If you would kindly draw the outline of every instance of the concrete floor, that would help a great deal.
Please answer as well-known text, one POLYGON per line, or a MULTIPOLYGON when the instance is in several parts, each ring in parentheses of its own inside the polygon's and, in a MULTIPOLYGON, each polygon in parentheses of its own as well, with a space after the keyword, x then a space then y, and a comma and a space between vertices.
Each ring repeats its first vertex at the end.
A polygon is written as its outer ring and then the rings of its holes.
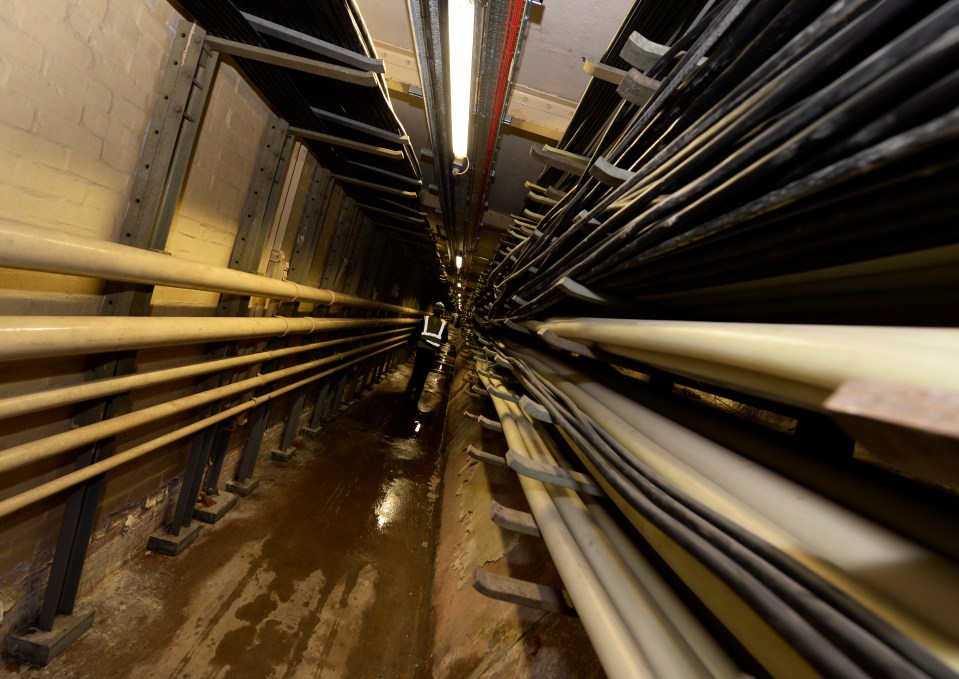
POLYGON ((433 372, 418 407, 401 399, 409 367, 392 374, 363 399, 314 437, 299 436, 295 458, 284 464, 261 458, 257 473, 261 486, 215 526, 205 527, 196 542, 175 559, 146 552, 108 579, 77 608, 97 612, 93 628, 46 669, 29 668, 11 663, 0 665, 0 675, 31 677, 156 677, 246 679, 319 677, 323 678, 429 677, 429 598, 436 531, 436 502, 446 395, 439 391, 442 380, 433 372))

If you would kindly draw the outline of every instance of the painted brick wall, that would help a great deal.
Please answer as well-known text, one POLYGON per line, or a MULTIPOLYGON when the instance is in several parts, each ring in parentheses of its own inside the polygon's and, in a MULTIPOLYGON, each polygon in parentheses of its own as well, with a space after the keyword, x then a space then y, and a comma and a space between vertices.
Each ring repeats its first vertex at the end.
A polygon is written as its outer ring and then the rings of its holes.
MULTIPOLYGON (((0 9, 0 218, 115 241, 132 185, 133 171, 138 159, 178 16, 168 4, 151 0, 3 0, 0 9)), ((4 628, 32 612, 43 585, 63 504, 59 498, 0 521, 0 601, 7 612, 4 628)), ((101 283, 87 279, 0 269, 0 314, 93 314, 99 310, 101 283)), ((8 395, 79 382, 82 376, 83 359, 60 359, 1 367, 0 395, 8 395)), ((0 449, 67 429, 69 425, 70 408, 0 423, 0 449)), ((7 497, 59 475, 72 466, 70 456, 63 456, 4 479, 0 497, 7 497)))
MULTIPOLYGON (((220 266, 228 266, 247 192, 252 179, 257 155, 266 129, 269 110, 248 84, 231 65, 220 63, 213 90, 205 112, 181 201, 171 231, 166 250, 179 258, 220 266)), ((219 294, 157 287, 153 299, 153 315, 207 315, 217 305, 219 294)))
MULTIPOLYGON (((0 218, 64 230, 114 241, 124 213, 142 143, 178 15, 166 3, 131 0, 5 0, 0 6, 0 149, 0 218)), ((0 312, 34 314, 90 314, 98 308, 100 283, 88 279, 40 274, 27 274, 0 269, 0 312)))

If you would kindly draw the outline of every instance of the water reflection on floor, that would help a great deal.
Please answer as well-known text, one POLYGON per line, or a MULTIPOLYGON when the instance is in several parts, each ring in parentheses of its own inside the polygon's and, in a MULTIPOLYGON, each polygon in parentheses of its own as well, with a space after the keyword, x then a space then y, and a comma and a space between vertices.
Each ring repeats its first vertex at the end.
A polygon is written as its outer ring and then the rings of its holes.
POLYGON ((410 366, 403 366, 314 437, 298 436, 296 456, 285 464, 262 459, 257 472, 261 486, 215 526, 205 528, 197 542, 175 560, 148 553, 109 578, 81 607, 97 611, 94 627, 49 668, 29 671, 32 678, 109 676, 217 678, 380 677, 427 677, 428 669, 429 598, 435 535, 435 510, 447 384, 434 372, 418 405, 402 399, 410 366))

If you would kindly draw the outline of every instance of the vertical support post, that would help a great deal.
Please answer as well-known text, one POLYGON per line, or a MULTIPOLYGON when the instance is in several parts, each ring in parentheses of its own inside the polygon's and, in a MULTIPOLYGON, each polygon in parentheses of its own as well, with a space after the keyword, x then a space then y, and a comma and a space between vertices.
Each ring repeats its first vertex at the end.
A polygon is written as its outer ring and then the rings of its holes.
POLYGON ((351 199, 347 199, 339 216, 326 260, 320 287, 329 289, 333 289, 339 276, 345 256, 347 244, 356 217, 358 213, 357 203, 351 199))
MULTIPOLYGON (((181 21, 177 29, 161 82, 153 115, 134 178, 133 188, 123 222, 119 242, 141 248, 161 250, 165 248, 170 226, 162 209, 161 198, 168 187, 182 180, 173 161, 177 154, 192 151, 191 127, 195 124, 185 113, 195 96, 195 77, 202 68, 212 77, 217 57, 203 54, 204 30, 188 22, 181 21)), ((97 509, 104 485, 101 475, 71 490, 62 520, 50 575, 36 626, 41 630, 50 632, 58 615, 72 615, 97 509)), ((148 310, 153 287, 111 283, 106 286, 101 314, 115 316, 144 315, 148 310)), ((113 417, 126 404, 127 396, 120 394, 77 409, 74 418, 76 425, 82 426, 113 417)), ((89 363, 84 380, 101 379, 134 371, 135 353, 127 352, 113 359, 89 363)), ((112 455, 113 439, 106 439, 90 446, 78 455, 76 466, 80 469, 112 455)))
MULTIPOLYGON (((230 260, 230 267, 248 272, 255 269, 278 204, 292 149, 292 138, 288 134, 288 125, 284 120, 271 115, 260 147, 230 260)), ((216 424, 213 438, 203 438, 204 448, 199 452, 203 464, 188 467, 187 474, 192 480, 182 486, 178 506, 184 509, 177 515, 188 516, 186 510, 195 506, 202 486, 211 495, 218 495, 220 476, 229 445, 233 423, 216 424)), ((244 315, 248 312, 249 298, 229 295, 223 295, 217 308, 217 317, 232 317, 244 315)), ((206 353, 205 360, 214 360, 238 354, 238 343, 233 342, 206 353)), ((203 379, 197 384, 197 392, 223 385, 229 376, 225 373, 218 373, 203 379)), ((214 414, 226 404, 218 401, 206 414, 214 414)), ((244 496, 253 489, 248 485, 239 484, 244 496)))
MULTIPOLYGON (((251 417, 251 427, 235 477, 237 484, 245 484, 251 477, 254 471, 260 448, 269 418, 272 402, 268 401, 256 407, 251 417)), ((247 493, 240 492, 241 496, 247 493)))
POLYGON ((346 387, 347 375, 341 372, 337 375, 336 385, 333 398, 330 407, 330 415, 336 416, 343 402, 344 395, 344 391, 346 387))
POLYGON ((317 395, 310 423, 307 430, 314 434, 319 429, 319 425, 321 424, 326 413, 330 390, 331 378, 324 378, 321 382, 317 395))
POLYGON ((295 452, 295 448, 293 442, 299 426, 299 422, 306 397, 307 388, 304 387, 299 390, 293 406, 290 412, 285 428, 280 448, 271 450, 270 455, 272 459, 279 461, 287 461, 292 458, 295 452))

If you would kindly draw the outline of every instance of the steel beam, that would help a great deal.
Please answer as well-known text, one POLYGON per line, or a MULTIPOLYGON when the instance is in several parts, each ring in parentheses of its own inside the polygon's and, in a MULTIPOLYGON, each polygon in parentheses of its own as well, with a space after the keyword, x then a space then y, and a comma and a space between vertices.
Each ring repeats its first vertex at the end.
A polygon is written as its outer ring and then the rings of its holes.
POLYGON ((212 49, 222 53, 316 75, 352 84, 369 87, 378 87, 375 75, 371 72, 340 66, 270 49, 208 35, 205 42, 212 49))
POLYGON ((362 70, 377 73, 385 73, 384 60, 373 58, 368 56, 281 25, 245 12, 240 12, 247 21, 258 33, 279 39, 285 42, 299 46, 320 55, 328 57, 362 70))
POLYGON ((352 140, 298 127, 290 127, 290 133, 304 138, 322 142, 328 144, 383 157, 395 159, 401 159, 405 157, 404 151, 375 146, 359 142, 352 140))

